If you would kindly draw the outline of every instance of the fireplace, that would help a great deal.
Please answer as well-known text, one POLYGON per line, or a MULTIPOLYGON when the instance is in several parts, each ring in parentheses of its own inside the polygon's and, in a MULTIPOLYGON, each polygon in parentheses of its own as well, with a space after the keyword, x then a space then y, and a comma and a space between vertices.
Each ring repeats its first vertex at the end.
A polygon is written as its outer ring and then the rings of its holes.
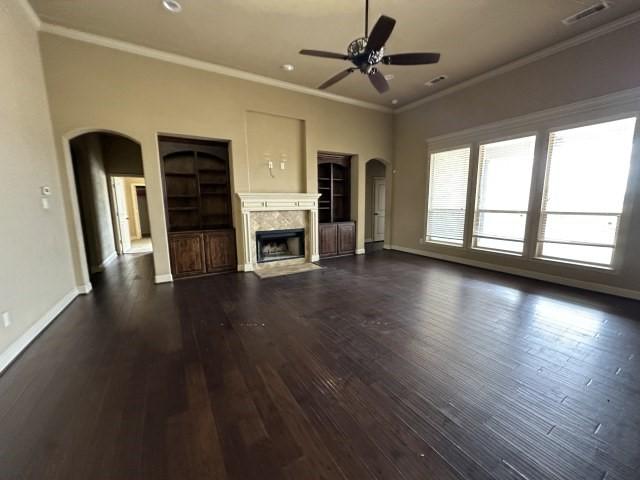
POLYGON ((261 263, 301 258, 305 258, 305 246, 304 229, 291 229, 287 230, 256 231, 256 243, 257 263, 261 263))

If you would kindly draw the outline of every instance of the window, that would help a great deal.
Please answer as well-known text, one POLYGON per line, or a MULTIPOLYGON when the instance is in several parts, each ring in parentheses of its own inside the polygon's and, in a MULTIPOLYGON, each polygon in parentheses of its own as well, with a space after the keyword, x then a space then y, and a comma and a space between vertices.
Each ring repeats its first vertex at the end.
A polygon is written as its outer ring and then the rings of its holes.
POLYGON ((627 184, 636 119, 628 118, 620 120, 554 132, 550 136, 549 143, 546 182, 543 200, 537 253, 539 257, 599 266, 611 266, 616 242, 627 184))
POLYGON ((470 147, 431 154, 430 165, 429 191, 427 218, 427 240, 461 246, 463 242, 467 195, 467 189, 470 153, 470 147))
POLYGON ((523 253, 533 162, 535 150, 536 135, 522 138, 481 145, 479 153, 478 183, 472 248, 487 249, 521 254, 523 253))

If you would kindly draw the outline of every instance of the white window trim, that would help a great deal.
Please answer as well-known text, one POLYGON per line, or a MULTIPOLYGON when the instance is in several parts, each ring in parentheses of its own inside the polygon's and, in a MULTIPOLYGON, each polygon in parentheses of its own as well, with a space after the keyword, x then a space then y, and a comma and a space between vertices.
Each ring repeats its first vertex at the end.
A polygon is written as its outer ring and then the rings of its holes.
POLYGON ((615 113, 605 114, 601 116, 592 116, 588 119, 581 119, 573 123, 555 124, 546 130, 545 135, 546 139, 544 151, 539 153, 544 157, 543 172, 544 170, 540 207, 537 213, 538 219, 535 237, 531 238, 532 248, 532 255, 531 259, 540 262, 548 262, 564 264, 584 269, 594 269, 613 272, 619 272, 623 263, 623 259, 620 253, 620 239, 626 238, 626 232, 630 221, 633 198, 632 180, 634 164, 639 160, 638 143, 640 139, 640 108, 636 108, 615 113), (614 214, 619 216, 617 229, 613 245, 612 260, 610 265, 585 263, 573 260, 542 256, 540 252, 540 240, 539 235, 542 223, 542 204, 546 190, 549 171, 549 139, 553 133, 565 130, 583 127, 620 120, 632 117, 636 118, 628 179, 621 214, 614 214), (621 231, 625 234, 623 238, 621 231))
MULTIPOLYGON (((473 232, 475 221, 476 207, 478 200, 477 196, 480 179, 478 173, 480 157, 480 146, 489 144, 529 137, 535 137, 534 156, 532 166, 529 195, 529 208, 531 203, 531 198, 534 193, 533 189, 534 185, 534 177, 536 164, 538 143, 541 133, 537 130, 530 130, 532 131, 516 133, 506 136, 498 136, 475 142, 475 152, 471 152, 474 159, 474 179, 469 179, 474 181, 475 186, 473 199, 473 215, 471 221, 471 225, 469 249, 474 251, 491 252, 503 255, 508 255, 522 257, 527 257, 527 233, 530 214, 530 209, 524 212, 527 216, 523 242, 523 250, 522 254, 515 252, 503 250, 478 247, 473 247, 473 238, 476 237, 473 232)), ((521 240, 509 240, 518 242, 521 240)), ((519 212, 509 212, 513 214, 519 212)))
MULTIPOLYGON (((429 240, 428 229, 429 204, 430 194, 431 160, 432 155, 446 152, 454 150, 459 150, 468 148, 470 150, 469 165, 468 173, 471 173, 474 150, 474 145, 469 143, 440 149, 431 151, 428 152, 426 162, 425 187, 425 208, 423 218, 423 227, 421 240, 426 244, 430 244, 449 247, 459 250, 465 248, 466 242, 466 230, 467 210, 465 210, 465 229, 463 233, 464 236, 462 244, 441 241, 429 240)), ((468 201, 469 190, 469 185, 467 185, 467 199, 468 201)), ((468 202, 466 207, 468 209, 468 202)))
POLYGON ((561 264, 572 269, 596 271, 615 274, 619 272, 624 261, 621 247, 626 246, 634 194, 633 182, 640 179, 640 87, 631 89, 571 104, 431 138, 426 139, 427 148, 426 191, 422 241, 429 245, 451 247, 455 250, 497 256, 514 256, 533 263, 544 263, 561 264), (621 119, 636 116, 636 126, 628 182, 617 234, 611 266, 595 265, 537 256, 542 204, 547 175, 549 138, 553 132, 621 119), (523 254, 476 248, 471 246, 477 192, 479 145, 513 138, 537 135, 534 159, 523 254), (462 246, 427 240, 427 230, 431 154, 458 148, 471 148, 464 241, 462 246))

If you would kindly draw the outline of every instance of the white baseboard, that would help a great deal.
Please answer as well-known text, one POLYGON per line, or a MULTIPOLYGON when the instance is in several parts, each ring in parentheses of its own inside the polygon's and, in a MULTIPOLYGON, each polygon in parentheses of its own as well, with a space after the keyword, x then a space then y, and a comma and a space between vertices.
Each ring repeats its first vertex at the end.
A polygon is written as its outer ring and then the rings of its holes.
POLYGON ((86 284, 78 286, 77 289, 79 294, 83 294, 84 295, 90 293, 92 290, 92 285, 90 282, 86 284))
POLYGON ((112 253, 97 266, 92 266, 90 269, 90 273, 93 274, 103 272, 106 266, 116 259, 118 256, 117 251, 113 251, 112 253))
POLYGON ((373 239, 371 238, 365 238, 365 243, 369 243, 373 242, 373 239))
POLYGON ((114 251, 101 263, 100 267, 104 268, 105 267, 115 260, 118 256, 117 252, 115 251, 114 251))
POLYGON ((636 300, 640 300, 640 292, 633 290, 596 283, 578 280, 516 268, 493 264, 422 250, 408 248, 396 245, 391 245, 391 249, 394 250, 465 265, 519 276, 586 290, 598 292, 636 300))
POLYGON ((0 373, 4 371, 38 336, 78 295, 79 293, 78 289, 74 288, 51 308, 37 321, 2 353, 0 353, 0 373))
POLYGON ((248 264, 239 264, 238 267, 238 271, 245 272, 249 272, 254 271, 254 265, 250 263, 248 264))
POLYGON ((393 246, 389 244, 384 244, 383 247, 383 249, 388 250, 392 250, 393 248, 393 246))
POLYGON ((167 283, 173 282, 173 279, 172 274, 163 274, 159 275, 155 275, 155 282, 156 284, 167 283))
POLYGON ((355 255, 361 255, 366 253, 366 252, 365 248, 359 248, 361 249, 356 249, 355 253, 357 254, 355 255))

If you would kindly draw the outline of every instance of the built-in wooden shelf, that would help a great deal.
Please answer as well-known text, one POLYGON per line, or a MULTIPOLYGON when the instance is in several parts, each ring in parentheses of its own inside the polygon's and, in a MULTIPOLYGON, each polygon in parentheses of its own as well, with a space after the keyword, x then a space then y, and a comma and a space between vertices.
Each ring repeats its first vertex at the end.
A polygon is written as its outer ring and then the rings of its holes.
POLYGON ((232 224, 228 155, 228 143, 173 137, 159 137, 159 143, 163 172, 169 248, 173 278, 236 271, 235 234, 232 224))
POLYGON ((321 208, 322 212, 319 212, 319 223, 326 223, 341 222, 350 220, 349 184, 350 174, 350 157, 330 154, 319 154, 318 159, 318 180, 324 182, 318 186, 318 191, 321 195, 319 199, 319 204, 328 208, 321 208))
POLYGON ((165 170, 165 176, 176 177, 190 177, 195 178, 197 174, 193 173, 181 172, 166 172, 165 170))
POLYGON ((228 146, 224 143, 189 140, 167 137, 161 137, 160 142, 165 185, 168 232, 185 231, 196 231, 211 227, 211 221, 204 219, 216 214, 216 225, 232 227, 231 204, 229 186, 228 146))
POLYGON ((176 212, 183 211, 197 211, 199 207, 195 206, 191 206, 189 207, 168 207, 168 210, 171 211, 178 211, 176 212))

